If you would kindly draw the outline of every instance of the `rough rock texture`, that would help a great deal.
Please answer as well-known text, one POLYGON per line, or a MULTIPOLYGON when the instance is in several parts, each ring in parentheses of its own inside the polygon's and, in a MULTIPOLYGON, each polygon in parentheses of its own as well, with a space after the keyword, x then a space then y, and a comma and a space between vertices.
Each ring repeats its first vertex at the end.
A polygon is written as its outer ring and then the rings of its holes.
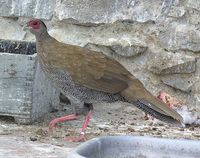
POLYGON ((183 55, 179 53, 163 52, 159 52, 162 54, 157 55, 150 61, 149 61, 148 65, 148 69, 154 73, 159 74, 175 74, 186 73, 190 73, 195 72, 196 68, 196 62, 195 57, 190 56, 186 55, 183 56, 183 55))
POLYGON ((144 85, 155 95, 161 90, 165 91, 181 100, 190 107, 194 107, 200 111, 200 85, 199 81, 200 73, 199 63, 200 51, 200 6, 199 0, 187 0, 183 1, 179 0, 123 0, 125 1, 117 0, 70 0, 45 1, 39 0, 35 1, 27 0, 8 0, 10 1, 0 0, 0 16, 2 16, 0 27, 0 37, 3 39, 12 39, 34 41, 35 37, 28 32, 22 32, 22 26, 30 17, 34 17, 44 19, 49 29, 50 34, 60 41, 71 44, 83 46, 100 51, 113 57, 120 62, 145 84, 144 85))
POLYGON ((169 50, 188 50, 196 52, 200 51, 200 47, 199 43, 200 39, 200 31, 196 29, 197 28, 193 25, 189 24, 183 24, 175 22, 172 22, 172 23, 166 26, 166 30, 163 30, 163 32, 161 32, 159 36, 160 40, 163 45, 163 47, 169 50))
POLYGON ((184 92, 190 93, 194 91, 194 89, 193 89, 195 84, 197 84, 196 82, 200 79, 194 76, 195 75, 181 74, 173 74, 171 75, 167 75, 161 76, 161 79, 165 84, 180 90, 184 92))
POLYGON ((58 16, 59 20, 68 19, 73 19, 79 22, 86 23, 108 23, 113 22, 119 20, 130 20, 142 22, 151 21, 156 21, 158 17, 163 15, 161 14, 165 14, 168 11, 172 2, 172 0, 168 1, 158 0, 156 3, 152 0, 149 1, 145 0, 123 0, 125 1, 117 0, 108 0, 110 1, 104 0, 83 0, 85 1, 79 0, 75 0, 71 1, 65 0, 57 4, 56 15, 58 16), (154 3, 154 5, 151 4, 154 3))
POLYGON ((114 44, 109 46, 93 44, 89 43, 86 45, 85 46, 86 48, 97 51, 103 51, 104 53, 108 52, 106 53, 115 53, 124 57, 133 57, 142 53, 146 51, 147 47, 134 45, 124 46, 123 46, 119 44, 114 44))
POLYGON ((1 16, 10 17, 22 16, 29 17, 35 17, 45 19, 50 19, 53 15, 55 5, 55 1, 53 0, 1 0, 0 3, 0 14, 1 16))

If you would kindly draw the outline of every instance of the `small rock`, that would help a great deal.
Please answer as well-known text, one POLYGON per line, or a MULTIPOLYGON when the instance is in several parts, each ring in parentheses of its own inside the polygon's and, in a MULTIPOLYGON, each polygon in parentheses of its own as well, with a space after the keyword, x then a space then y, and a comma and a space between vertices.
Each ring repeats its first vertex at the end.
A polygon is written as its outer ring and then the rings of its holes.
POLYGON ((135 131, 133 128, 129 127, 128 126, 128 131, 132 132, 136 132, 135 131))
POLYGON ((189 129, 190 131, 194 131, 195 129, 195 127, 190 127, 189 129))
POLYGON ((200 137, 200 134, 196 133, 192 133, 192 135, 196 137, 200 137))
POLYGON ((42 129, 38 129, 35 133, 40 136, 47 136, 47 132, 42 129))
POLYGON ((156 131, 158 129, 156 127, 152 127, 151 130, 156 131))
POLYGON ((161 131, 157 131, 156 133, 157 135, 161 135, 163 133, 161 131))
POLYGON ((132 45, 128 46, 114 45, 110 46, 110 47, 113 51, 119 55, 120 55, 124 57, 132 57, 140 54, 146 51, 147 49, 147 47, 143 46, 132 45))
POLYGON ((119 122, 119 124, 124 125, 125 125, 125 122, 119 122))
POLYGON ((164 126, 164 123, 159 121, 157 124, 159 126, 164 126))
POLYGON ((63 143, 58 142, 53 145, 55 145, 61 147, 65 146, 64 145, 63 143))
POLYGON ((152 126, 153 124, 153 122, 149 122, 149 124, 147 125, 152 126))
POLYGON ((179 128, 179 131, 184 131, 184 128, 179 128))
POLYGON ((37 138, 35 137, 30 137, 30 140, 33 141, 37 141, 37 138))
POLYGON ((68 136, 70 136, 70 133, 65 133, 66 138, 68 136))

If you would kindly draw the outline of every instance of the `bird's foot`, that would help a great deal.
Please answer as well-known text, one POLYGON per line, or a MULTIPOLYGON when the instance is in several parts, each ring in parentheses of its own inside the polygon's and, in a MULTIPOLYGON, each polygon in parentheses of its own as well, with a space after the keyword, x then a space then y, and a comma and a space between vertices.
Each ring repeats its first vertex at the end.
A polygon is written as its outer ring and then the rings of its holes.
POLYGON ((75 142, 79 142, 86 141, 87 140, 85 136, 85 132, 89 122, 92 114, 92 110, 90 110, 86 116, 82 126, 81 133, 80 131, 80 136, 78 137, 71 137, 65 138, 66 141, 75 142))
POLYGON ((165 92, 159 92, 159 95, 156 97, 166 103, 169 107, 182 107, 183 106, 183 102, 180 101, 175 98, 174 98, 165 92))
POLYGON ((75 114, 71 114, 73 115, 69 115, 58 118, 53 119, 49 124, 49 128, 48 132, 51 133, 52 133, 54 127, 55 129, 57 125, 57 123, 68 121, 73 120, 74 120, 78 118, 75 114))
POLYGON ((81 133, 79 137, 66 137, 64 140, 71 142, 83 142, 87 140, 86 136, 85 138, 85 133, 81 133))

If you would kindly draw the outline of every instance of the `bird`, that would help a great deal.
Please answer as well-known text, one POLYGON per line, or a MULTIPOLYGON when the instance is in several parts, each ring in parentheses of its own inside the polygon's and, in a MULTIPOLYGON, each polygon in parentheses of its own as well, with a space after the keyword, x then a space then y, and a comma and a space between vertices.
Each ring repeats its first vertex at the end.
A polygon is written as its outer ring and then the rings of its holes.
POLYGON ((169 107, 163 102, 155 97, 144 87, 143 83, 132 74, 120 63, 111 57, 106 55, 101 52, 94 51, 80 46, 63 43, 50 36, 47 30, 47 27, 43 21, 39 19, 32 19, 27 22, 25 27, 34 35, 35 35, 36 41, 37 56, 43 72, 56 88, 69 99, 74 108, 73 114, 53 119, 49 124, 49 131, 52 131, 56 127, 57 123, 77 119, 80 114, 85 113, 85 119, 79 136, 74 138, 66 138, 66 140, 75 142, 84 141, 86 140, 85 132, 88 124, 93 112, 93 103, 104 101, 107 102, 113 102, 120 101, 129 103, 129 105, 134 106, 154 117, 164 122, 176 125, 181 125, 183 121, 182 116, 178 114, 175 110, 169 107))

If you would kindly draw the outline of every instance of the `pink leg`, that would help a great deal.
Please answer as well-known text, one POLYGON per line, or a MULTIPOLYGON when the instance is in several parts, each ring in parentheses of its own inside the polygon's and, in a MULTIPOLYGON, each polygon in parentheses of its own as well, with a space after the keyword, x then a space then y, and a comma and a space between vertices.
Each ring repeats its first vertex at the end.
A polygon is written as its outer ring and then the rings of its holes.
POLYGON ((49 124, 49 133, 51 133, 54 127, 55 128, 57 124, 57 123, 62 122, 73 120, 77 119, 78 117, 74 114, 70 115, 69 115, 58 118, 53 119, 49 124))
POLYGON ((77 142, 86 141, 85 132, 89 122, 92 114, 92 110, 90 110, 86 116, 84 121, 82 127, 80 134, 80 136, 78 137, 73 137, 75 138, 69 137, 70 138, 65 138, 65 140, 72 142, 77 142))

